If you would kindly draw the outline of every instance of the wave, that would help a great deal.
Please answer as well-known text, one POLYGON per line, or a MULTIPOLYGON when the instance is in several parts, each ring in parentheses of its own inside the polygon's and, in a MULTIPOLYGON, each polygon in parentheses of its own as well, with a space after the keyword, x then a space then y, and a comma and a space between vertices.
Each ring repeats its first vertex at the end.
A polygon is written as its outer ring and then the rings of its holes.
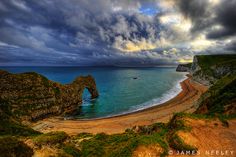
POLYGON ((172 88, 166 92, 160 97, 159 98, 155 98, 147 102, 141 104, 134 107, 130 110, 127 112, 130 113, 129 111, 133 110, 131 111, 133 112, 140 111, 148 108, 162 104, 177 96, 182 90, 181 84, 179 84, 187 78, 187 76, 185 75, 182 76, 184 77, 178 80, 174 83, 172 84, 174 84, 173 88, 172 88))
POLYGON ((98 119, 109 118, 119 116, 136 112, 156 106, 160 105, 164 103, 177 96, 182 90, 181 84, 179 84, 187 78, 188 77, 184 74, 182 78, 178 80, 173 83, 174 86, 171 89, 164 93, 159 98, 155 98, 151 100, 136 106, 130 108, 128 111, 122 112, 118 114, 112 114, 105 116, 96 118, 80 119, 81 120, 87 120, 98 119))

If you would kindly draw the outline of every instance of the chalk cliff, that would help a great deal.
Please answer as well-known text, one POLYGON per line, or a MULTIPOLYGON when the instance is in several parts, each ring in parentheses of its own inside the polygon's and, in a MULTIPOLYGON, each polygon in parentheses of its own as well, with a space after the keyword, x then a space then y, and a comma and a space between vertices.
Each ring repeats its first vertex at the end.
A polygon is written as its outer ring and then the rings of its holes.
POLYGON ((70 84, 63 85, 49 80, 45 77, 39 74, 33 72, 18 74, 12 74, 6 71, 0 70, 0 109, 7 113, 9 113, 13 116, 17 118, 21 121, 33 121, 42 118, 53 115, 61 115, 75 111, 78 106, 82 103, 82 97, 83 91, 86 87, 91 94, 91 98, 95 98, 98 97, 98 93, 95 81, 93 77, 89 75, 87 76, 82 76, 77 78, 70 84))
POLYGON ((176 69, 177 72, 190 72, 191 67, 192 63, 187 63, 189 64, 179 64, 177 68, 176 69))
POLYGON ((230 55, 198 55, 194 56, 193 62, 191 67, 190 72, 192 75, 194 80, 205 85, 211 86, 212 85, 218 80, 222 78, 224 76, 231 74, 236 74, 236 55, 234 54, 230 55))
POLYGON ((193 62, 188 70, 188 66, 180 64, 175 71, 189 71, 192 76, 193 80, 202 84, 206 85, 210 87, 208 91, 202 95, 196 104, 197 109, 196 113, 212 114, 218 113, 223 114, 236 114, 236 54, 230 54, 226 55, 198 55, 194 56, 193 62))

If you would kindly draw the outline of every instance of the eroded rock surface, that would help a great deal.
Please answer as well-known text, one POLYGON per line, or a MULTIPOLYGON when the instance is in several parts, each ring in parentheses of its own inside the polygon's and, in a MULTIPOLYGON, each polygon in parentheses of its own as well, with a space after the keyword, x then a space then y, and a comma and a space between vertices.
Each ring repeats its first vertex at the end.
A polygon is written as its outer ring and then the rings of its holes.
POLYGON ((60 115, 72 112, 76 110, 78 106, 82 103, 82 97, 83 91, 86 87, 91 94, 91 98, 95 98, 98 97, 98 92, 96 86, 95 80, 91 75, 78 77, 70 84, 63 85, 49 80, 45 77, 39 74, 33 72, 18 74, 12 74, 6 71, 0 70, 0 110, 10 114, 15 117, 20 119, 22 121, 31 121, 53 115, 60 115))
POLYGON ((191 67, 191 63, 187 64, 179 64, 177 68, 176 69, 177 72, 190 72, 191 67))
POLYGON ((191 67, 190 72, 192 75, 194 80, 205 85, 210 86, 223 77, 230 74, 236 74, 236 55, 234 54, 230 54, 232 55, 198 55, 194 56, 193 62, 191 67))

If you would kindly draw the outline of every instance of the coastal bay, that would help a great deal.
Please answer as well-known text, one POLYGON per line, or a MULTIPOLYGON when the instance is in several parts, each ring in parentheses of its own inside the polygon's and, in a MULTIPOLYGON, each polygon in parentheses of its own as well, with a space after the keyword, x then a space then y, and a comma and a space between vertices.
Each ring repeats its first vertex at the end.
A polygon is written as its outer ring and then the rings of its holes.
POLYGON ((181 91, 181 87, 179 83, 185 79, 185 73, 176 72, 174 67, 160 67, 138 68, 102 67, 3 67, 1 68, 14 74, 18 74, 33 71, 38 73, 53 81, 57 82, 63 85, 71 84, 78 76, 84 76, 91 75, 94 77, 99 95, 96 99, 91 99, 91 95, 86 88, 82 92, 81 104, 77 105, 77 112, 73 114, 68 114, 66 118, 81 119, 91 119, 108 117, 126 114, 161 104, 174 97, 181 91))
POLYGON ((141 125, 148 125, 157 122, 167 122, 172 117, 173 113, 182 112, 187 112, 191 113, 196 110, 195 103, 198 99, 208 88, 208 87, 195 82, 189 77, 181 83, 182 90, 177 96, 170 100, 164 103, 144 110, 131 113, 123 115, 107 118, 86 120, 65 120, 61 117, 48 118, 38 122, 32 125, 32 128, 38 131, 46 133, 52 131, 63 131, 71 135, 73 135, 84 132, 93 133, 99 133, 103 132, 108 134, 121 133, 125 131, 125 129, 141 125))

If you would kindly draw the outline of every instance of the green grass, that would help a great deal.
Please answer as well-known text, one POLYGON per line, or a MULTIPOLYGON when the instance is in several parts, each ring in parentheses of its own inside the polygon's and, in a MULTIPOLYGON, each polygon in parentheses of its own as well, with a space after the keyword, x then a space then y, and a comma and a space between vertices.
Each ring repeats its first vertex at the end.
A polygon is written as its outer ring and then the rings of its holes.
POLYGON ((186 144, 177 134, 173 134, 169 140, 168 143, 169 141, 170 146, 176 150, 181 151, 197 151, 197 148, 193 146, 186 144))
POLYGON ((74 157, 80 157, 81 155, 80 149, 79 151, 75 146, 70 144, 67 144, 62 147, 62 148, 65 153, 70 155, 74 157))
POLYGON ((217 65, 225 65, 233 63, 231 64, 235 65, 236 63, 235 64, 236 59, 236 55, 232 54, 228 55, 196 55, 196 58, 197 56, 199 66, 204 69, 217 65))
MULTIPOLYGON (((196 55, 195 57, 197 58, 198 62, 198 64, 201 68, 201 72, 206 75, 208 76, 212 76, 217 78, 220 77, 215 75, 214 69, 217 67, 228 67, 233 70, 236 65, 236 55, 232 54, 228 54, 230 55, 196 55)), ((198 73, 193 74, 196 75, 198 75, 198 73)))
POLYGON ((6 106, 2 105, 0 109, 0 136, 6 135, 23 136, 32 136, 39 135, 40 133, 28 127, 21 124, 15 120, 12 119, 11 113, 7 113, 10 112, 7 110, 9 110, 8 106, 6 106))
POLYGON ((84 132, 85 133, 81 133, 75 136, 74 138, 77 139, 81 139, 95 136, 93 134, 84 132))
MULTIPOLYGON (((62 132, 52 132, 31 137, 35 145, 41 147, 43 145, 61 150, 62 155, 66 156, 69 155, 75 157, 101 157, 99 156, 108 157, 112 157, 123 156, 128 157, 132 156, 133 151, 139 146, 158 145, 165 151, 160 155, 163 157, 168 155, 168 151, 170 147, 177 150, 182 151, 195 151, 198 149, 193 146, 187 144, 178 136, 178 132, 181 131, 187 132, 191 131, 191 127, 187 126, 184 119, 187 117, 197 119, 211 119, 216 117, 212 115, 193 114, 185 113, 176 113, 171 120, 167 124, 163 123, 155 123, 151 125, 132 128, 121 134, 115 134, 109 135, 102 133, 94 135, 89 133, 81 133, 75 136, 69 137, 66 133, 62 132)), ((222 115, 222 117, 217 117, 222 119, 222 121, 226 121, 225 125, 227 125, 227 119, 235 118, 236 116, 230 116, 222 115)), ((13 149, 13 147, 9 147, 9 149, 13 149)))
POLYGON ((0 135, 0 156, 3 157, 31 157, 33 154, 33 150, 25 144, 17 139, 18 138, 10 137, 1 137, 0 135))
MULTIPOLYGON (((177 113, 175 114, 174 114, 173 118, 169 121, 168 126, 168 130, 167 139, 170 147, 176 150, 181 151, 196 151, 197 149, 196 147, 186 144, 178 135, 178 131, 190 132, 192 128, 191 127, 186 125, 184 119, 182 118, 187 117, 192 117, 192 115, 191 114, 183 113, 177 113)), ((200 116, 196 116, 195 114, 194 118, 203 118, 200 116)))
POLYGON ((40 134, 40 133, 32 129, 17 123, 4 121, 5 122, 0 122, 0 135, 6 135, 23 136, 35 136, 40 134))
POLYGON ((161 123, 157 123, 147 126, 143 126, 135 127, 132 129, 127 129, 125 133, 121 134, 105 135, 107 134, 99 134, 92 136, 86 134, 82 134, 76 137, 80 138, 78 139, 89 137, 91 138, 85 139, 79 143, 81 150, 80 152, 82 157, 97 157, 102 156, 106 157, 121 156, 125 156, 127 157, 132 156, 133 151, 140 145, 148 146, 149 145, 156 144, 163 148, 164 152, 161 155, 162 157, 167 155, 170 146, 175 149, 182 150, 196 150, 196 148, 186 144, 183 141, 177 134, 177 131, 184 131, 188 132, 192 129, 186 125, 182 117, 185 115, 180 116, 180 114, 176 114, 168 124, 161 123))
POLYGON ((223 114, 225 111, 225 105, 227 105, 231 103, 236 101, 236 75, 232 74, 234 75, 228 75, 224 77, 217 81, 214 85, 209 88, 207 92, 202 95, 198 102, 200 107, 204 105, 206 105, 208 110, 208 114, 223 114))
POLYGON ((135 135, 121 134, 108 135, 104 134, 97 134, 92 138, 88 140, 83 140, 80 144, 82 149, 81 150, 81 156, 91 157, 100 156, 131 156, 132 152, 137 145, 137 142, 135 138, 132 137, 135 135))
MULTIPOLYGON (((157 144, 161 146, 164 150, 164 152, 162 156, 166 155, 168 151, 168 144, 165 139, 167 133, 167 129, 165 128, 159 129, 162 129, 157 132, 156 131, 150 132, 143 131, 139 133, 135 133, 134 131, 129 130, 128 132, 121 134, 105 135, 107 134, 98 134, 92 137, 87 140, 83 140, 80 144, 81 150, 81 156, 84 157, 97 157, 101 156, 108 157, 123 156, 127 157, 132 156, 133 151, 140 145, 144 145, 157 144)), ((152 128, 156 125, 152 125, 146 127, 147 130, 151 130, 153 129, 147 129, 148 127, 152 128)), ((158 126, 161 124, 155 124, 158 126)))
POLYGON ((55 132, 51 132, 44 134, 42 134, 34 138, 33 139, 34 144, 40 146, 45 145, 49 145, 62 144, 68 137, 68 135, 64 132, 59 131, 55 132))

